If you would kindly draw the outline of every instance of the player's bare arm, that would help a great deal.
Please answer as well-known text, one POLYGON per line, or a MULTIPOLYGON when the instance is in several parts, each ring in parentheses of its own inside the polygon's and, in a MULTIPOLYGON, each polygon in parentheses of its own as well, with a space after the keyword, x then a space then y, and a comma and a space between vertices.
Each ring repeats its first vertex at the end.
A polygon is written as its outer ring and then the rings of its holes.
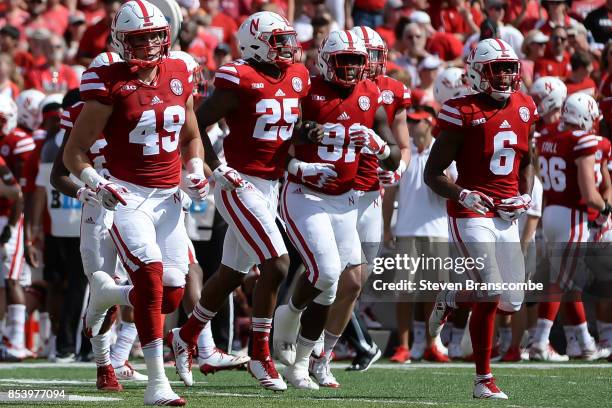
POLYGON ((424 181, 435 193, 447 199, 458 200, 462 188, 446 175, 446 170, 451 164, 455 158, 462 144, 463 136, 459 134, 453 134, 446 131, 442 131, 437 138, 433 146, 424 171, 424 181))
MULTIPOLYGON (((532 150, 530 147, 525 154, 521 159, 519 171, 519 194, 527 194, 531 195, 532 190, 533 186, 533 180, 535 173, 532 157, 532 150)), ((535 125, 533 125, 530 130, 529 145, 531 145, 531 140, 533 137, 535 130, 535 125)))
POLYGON ((70 173, 62 160, 65 149, 65 147, 71 133, 70 131, 67 131, 64 136, 62 143, 56 156, 52 168, 50 178, 51 185, 60 192, 65 195, 76 198, 77 197, 77 193, 80 187, 70 179, 70 173))
POLYGON ((583 199, 586 205, 597 210, 601 211, 606 208, 606 204, 600 193, 598 192, 593 175, 593 171, 595 164, 595 155, 591 155, 580 157, 575 160, 578 172, 578 183, 582 199, 583 199))
POLYGON ((8 199, 13 200, 18 199, 21 195, 21 190, 19 186, 15 181, 13 175, 7 166, 0 166, 0 196, 8 199))
POLYGON ((604 199, 604 200, 608 202, 612 202, 612 180, 610 176, 610 173, 608 169, 608 162, 604 160, 601 164, 601 168, 602 180, 600 187, 600 193, 604 199))
POLYGON ((373 129, 388 146, 389 148, 389 153, 387 157, 379 156, 381 165, 384 169, 393 171, 398 168, 401 157, 400 148, 396 142, 396 140, 389 126, 386 113, 383 107, 379 106, 376 112, 373 125, 373 129))
MULTIPOLYGON (((64 149, 63 157, 63 161, 66 167, 72 174, 79 175, 87 168, 93 168, 87 156, 87 153, 95 141, 102 132, 113 110, 112 106, 103 104, 94 100, 90 100, 84 103, 83 108, 74 125, 73 129, 64 149)), ((97 186, 89 186, 94 188, 97 186)))
POLYGON ((406 125, 407 118, 406 113, 406 109, 402 108, 397 111, 391 124, 391 130, 394 137, 396 143, 400 151, 400 155, 401 159, 407 166, 410 162, 411 157, 410 140, 408 129, 406 125))

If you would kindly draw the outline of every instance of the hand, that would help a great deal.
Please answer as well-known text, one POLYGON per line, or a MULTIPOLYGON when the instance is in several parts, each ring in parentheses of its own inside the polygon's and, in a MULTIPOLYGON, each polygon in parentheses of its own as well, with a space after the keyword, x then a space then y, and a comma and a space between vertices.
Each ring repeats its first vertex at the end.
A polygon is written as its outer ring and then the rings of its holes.
MULTIPOLYGON (((364 126, 362 126, 349 132, 349 136, 352 144, 359 148, 366 148, 373 154, 378 156, 385 155, 389 148, 387 143, 378 135, 372 130, 364 126)), ((387 152, 386 156, 388 156, 387 152)))
POLYGON ((192 204, 192 200, 186 192, 181 188, 179 191, 180 196, 181 206, 184 212, 188 213, 192 204))
POLYGON ((8 224, 3 228, 3 229, 1 233, 0 234, 0 245, 3 245, 7 243, 10 239, 12 235, 13 231, 15 227, 8 224))
POLYGON ((127 203, 123 196, 129 193, 128 189, 122 186, 115 183, 109 182, 111 183, 99 184, 96 190, 96 198, 101 204, 104 208, 110 211, 115 211, 117 204, 127 205, 127 203))
POLYGON ((377 174, 380 184, 384 187, 392 187, 398 185, 404 172, 405 172, 406 166, 405 162, 402 159, 398 167, 395 171, 388 171, 381 168, 377 168, 377 174))
POLYGON ((36 268, 40 267, 42 264, 42 253, 38 247, 31 242, 26 242, 25 247, 24 253, 26 261, 31 267, 36 268))
POLYGON ((460 193, 458 202, 466 208, 471 210, 479 214, 484 215, 490 210, 494 208, 494 204, 492 199, 488 196, 478 191, 472 191, 465 189, 460 192, 460 193))
POLYGON ((197 174, 194 173, 186 175, 182 188, 188 194, 190 198, 196 200, 201 201, 205 199, 209 193, 210 188, 209 183, 204 174, 197 174))
POLYGON ((520 196, 516 196, 501 200, 500 204, 495 207, 499 216, 503 219, 507 221, 511 222, 517 219, 531 207, 531 198, 529 194, 524 194, 520 196))
POLYGON ((612 207, 606 201, 604 209, 600 211, 597 217, 594 221, 596 228, 602 228, 608 221, 610 217, 610 215, 612 211, 612 207))
POLYGON ((90 205, 94 207, 99 207, 100 203, 97 198, 96 192, 86 186, 82 186, 76 193, 76 198, 84 204, 90 205))
POLYGON ((302 135, 312 143, 319 143, 323 139, 324 133, 323 127, 317 123, 313 121, 303 121, 301 129, 302 135))
POLYGON ((213 173, 213 178, 215 182, 219 184, 220 188, 226 191, 231 191, 240 188, 244 187, 246 183, 242 178, 238 172, 234 169, 226 165, 222 164, 215 169, 213 173))
POLYGON ((326 186, 330 186, 335 182, 337 175, 333 164, 325 163, 307 163, 296 159, 292 159, 289 165, 289 172, 299 178, 302 182, 321 188, 326 186))

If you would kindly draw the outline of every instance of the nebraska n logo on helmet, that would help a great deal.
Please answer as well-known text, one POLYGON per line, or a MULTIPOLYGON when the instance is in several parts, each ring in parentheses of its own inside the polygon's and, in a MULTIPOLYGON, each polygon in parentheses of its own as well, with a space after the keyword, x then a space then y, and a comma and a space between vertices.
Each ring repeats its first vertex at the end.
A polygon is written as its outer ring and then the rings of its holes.
POLYGON ((567 86, 557 77, 545 76, 539 78, 534 82, 529 91, 530 96, 534 99, 539 114, 545 116, 553 112, 558 109, 561 109, 567 96, 567 86))
POLYGON ((260 63, 274 64, 282 68, 299 61, 301 58, 301 49, 297 42, 297 33, 287 20, 283 17, 273 12, 264 11, 255 13, 248 17, 241 25, 238 31, 237 36, 241 53, 244 60, 253 60, 260 63))
POLYGON ((345 87, 351 87, 357 84, 362 79, 368 60, 368 53, 364 42, 353 32, 348 30, 331 32, 319 47, 317 64, 321 74, 326 81, 332 82, 345 87))
POLYGON ((470 54, 467 61, 467 72, 468 80, 475 91, 486 93, 499 100, 505 100, 513 93, 519 90, 520 86, 520 62, 515 52, 509 44, 500 39, 492 39, 491 38, 480 41, 470 54))
POLYGON ((129 64, 138 68, 150 68, 159 64, 163 58, 168 55, 170 44, 170 28, 166 19, 158 7, 144 0, 131 0, 122 5, 116 15, 111 27, 112 45, 120 56, 129 64))

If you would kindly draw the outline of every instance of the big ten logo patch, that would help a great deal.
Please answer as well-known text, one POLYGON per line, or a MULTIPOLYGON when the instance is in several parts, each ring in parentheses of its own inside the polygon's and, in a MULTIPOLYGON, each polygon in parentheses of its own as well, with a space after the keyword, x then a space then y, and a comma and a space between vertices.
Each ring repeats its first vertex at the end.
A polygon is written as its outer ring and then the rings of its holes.
POLYGON ((70 210, 81 209, 82 203, 78 199, 67 196, 52 188, 51 193, 50 208, 55 209, 70 210))

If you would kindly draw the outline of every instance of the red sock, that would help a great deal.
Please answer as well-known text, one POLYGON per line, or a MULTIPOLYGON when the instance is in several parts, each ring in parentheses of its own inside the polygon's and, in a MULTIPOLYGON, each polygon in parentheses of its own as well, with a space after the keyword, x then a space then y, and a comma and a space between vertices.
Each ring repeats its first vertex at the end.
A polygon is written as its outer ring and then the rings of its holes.
POLYGON ((490 365, 490 361, 492 346, 492 341, 494 330, 495 316, 498 302, 478 302, 473 305, 469 326, 477 375, 483 375, 491 373, 490 365))
POLYGON ((579 325, 586 322, 586 317, 584 307, 582 301, 572 301, 564 303, 565 319, 567 325, 574 326, 579 325))
POLYGON ((197 339, 200 333, 207 323, 214 318, 217 312, 212 312, 205 308, 199 303, 197 303, 191 315, 185 324, 181 328, 179 334, 181 339, 192 346, 197 344, 197 339))
POLYGON ((182 299, 184 291, 184 287, 175 287, 163 286, 163 294, 161 312, 164 314, 169 314, 175 311, 178 307, 182 299))
POLYGON ((560 302, 540 302, 538 306, 538 318, 542 319, 546 319, 551 321, 555 321, 557 315, 560 307, 560 302))
POLYGON ((252 324, 251 322, 253 343, 252 350, 252 359, 263 361, 270 357, 269 340, 269 335, 272 325, 272 318, 260 318, 252 317, 252 324))
POLYGON ((163 267, 161 262, 155 262, 144 265, 130 275, 135 289, 130 291, 130 301, 133 306, 134 312, 134 320, 141 343, 144 346, 157 339, 161 339, 163 335, 163 328, 161 324, 161 310, 163 294, 162 279, 163 267))

